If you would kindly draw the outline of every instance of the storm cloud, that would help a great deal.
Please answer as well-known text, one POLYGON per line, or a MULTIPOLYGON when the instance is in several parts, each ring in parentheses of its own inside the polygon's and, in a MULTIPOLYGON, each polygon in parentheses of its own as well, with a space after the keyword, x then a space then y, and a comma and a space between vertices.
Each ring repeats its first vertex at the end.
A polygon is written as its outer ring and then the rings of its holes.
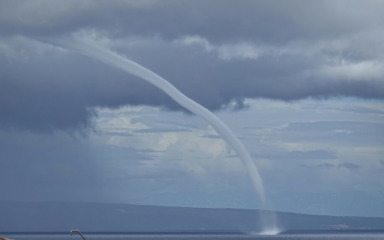
POLYGON ((98 106, 114 108, 125 105, 144 105, 159 106, 176 111, 182 109, 163 93, 148 84, 95 61, 66 50, 47 44, 51 39, 66 38, 78 34, 97 41, 102 45, 134 60, 164 77, 187 95, 211 110, 222 109, 232 104, 236 109, 244 107, 244 98, 266 98, 290 101, 309 97, 324 98, 335 96, 350 96, 362 98, 384 99, 384 78, 382 48, 384 18, 381 14, 384 10, 384 4, 378 1, 367 2, 351 1, 346 4, 324 1, 311 2, 299 1, 284 3, 273 1, 242 1, 235 4, 231 1, 118 1, 98 2, 84 1, 2 1, 0 8, 0 75, 0 123, 2 128, 16 128, 40 131, 66 130, 88 128, 98 106))

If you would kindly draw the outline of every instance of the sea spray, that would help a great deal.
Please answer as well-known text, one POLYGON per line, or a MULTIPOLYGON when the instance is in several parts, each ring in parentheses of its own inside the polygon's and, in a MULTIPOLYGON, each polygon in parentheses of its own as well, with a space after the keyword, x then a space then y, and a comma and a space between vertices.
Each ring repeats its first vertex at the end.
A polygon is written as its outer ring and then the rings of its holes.
MULTIPOLYGON (((253 185, 257 193, 263 204, 265 204, 266 200, 263 182, 258 170, 250 155, 244 146, 227 125, 224 123, 215 115, 210 111, 193 100, 187 97, 166 80, 148 69, 106 48, 100 47, 97 43, 90 39, 86 40, 78 37, 75 37, 70 40, 65 40, 53 41, 57 44, 61 45, 62 47, 74 50, 81 54, 92 58, 122 70, 128 73, 138 77, 156 86, 168 95, 175 101, 183 107, 206 120, 236 152, 242 161, 248 172, 253 185)), ((262 227, 266 230, 271 228, 271 227, 275 229, 274 215, 271 211, 266 217, 261 216, 262 227)))

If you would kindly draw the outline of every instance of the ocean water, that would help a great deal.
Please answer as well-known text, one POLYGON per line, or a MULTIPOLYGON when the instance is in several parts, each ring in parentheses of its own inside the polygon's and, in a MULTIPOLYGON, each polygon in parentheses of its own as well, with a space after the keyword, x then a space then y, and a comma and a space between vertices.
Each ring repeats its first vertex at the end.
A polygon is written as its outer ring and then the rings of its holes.
MULTIPOLYGON (((89 234, 83 233, 88 240, 166 240, 239 240, 262 240, 264 239, 271 240, 332 240, 330 239, 345 240, 351 239, 360 240, 384 240, 384 232, 329 232, 320 233, 318 232, 296 232, 294 233, 287 233, 275 235, 258 235, 236 234, 89 234)), ((71 237, 69 233, 67 234, 60 233, 56 234, 49 233, 51 234, 1 234, 2 237, 11 238, 15 240, 83 240, 80 236, 76 234, 71 237)))

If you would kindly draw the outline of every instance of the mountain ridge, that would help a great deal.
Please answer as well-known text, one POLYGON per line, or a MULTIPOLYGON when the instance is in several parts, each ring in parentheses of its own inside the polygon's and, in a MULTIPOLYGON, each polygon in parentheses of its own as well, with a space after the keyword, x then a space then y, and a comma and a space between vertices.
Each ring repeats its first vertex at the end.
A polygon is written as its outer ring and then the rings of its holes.
MULTIPOLYGON (((268 210, 224 208, 201 208, 179 207, 111 203, 57 202, 19 202, 0 201, 0 232, 66 232, 70 229, 80 229, 86 232, 200 232, 238 232, 261 231, 263 227, 260 220, 262 215, 269 212, 268 210)), ((277 220, 279 228, 286 231, 305 230, 384 230, 384 218, 374 217, 352 217, 316 215, 282 212, 276 212, 277 220)))

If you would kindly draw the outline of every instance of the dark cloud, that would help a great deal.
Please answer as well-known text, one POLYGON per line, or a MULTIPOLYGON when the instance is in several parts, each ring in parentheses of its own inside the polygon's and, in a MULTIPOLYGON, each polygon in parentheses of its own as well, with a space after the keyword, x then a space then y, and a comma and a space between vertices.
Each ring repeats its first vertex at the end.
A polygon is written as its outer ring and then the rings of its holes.
POLYGON ((322 169, 327 169, 328 170, 333 168, 336 166, 334 164, 326 163, 321 163, 323 164, 318 164, 317 166, 322 169))
POLYGON ((102 131, 102 134, 106 136, 119 136, 126 137, 133 136, 133 134, 127 133, 116 132, 106 131, 102 131))
POLYGON ((57 129, 76 129, 89 127, 96 106, 115 107, 128 104, 135 105, 145 104, 180 110, 179 106, 163 93, 146 83, 96 61, 40 43, 36 43, 28 38, 45 40, 65 36, 81 31, 88 31, 109 40, 112 49, 126 55, 166 78, 187 95, 211 110, 217 110, 226 106, 234 110, 244 108, 244 98, 266 98, 286 100, 293 100, 310 97, 323 98, 334 96, 348 96, 383 99, 384 93, 381 46, 384 4, 377 2, 363 3, 353 0, 347 5, 326 1, 309 2, 299 0, 288 3, 277 1, 242 1, 235 4, 231 1, 118 1, 98 2, 84 1, 1 1, 0 6, 0 120, 1 128, 19 128, 37 131, 51 131, 57 129), (183 44, 183 39, 197 35, 201 41, 194 44, 183 44), (129 44, 130 39, 137 39, 138 44, 129 44), (261 48, 259 56, 253 47, 261 48))
POLYGON ((166 95, 144 82, 133 78, 102 64, 74 54, 66 56, 61 56, 54 51, 53 58, 49 53, 39 54, 35 53, 28 56, 28 59, 15 61, 14 59, 0 57, 0 62, 3 67, 1 71, 0 92, 0 121, 2 128, 9 129, 13 128, 30 129, 44 132, 59 129, 75 129, 89 127, 91 118, 97 116, 92 108, 96 106, 107 107, 117 107, 127 103, 132 104, 146 104, 158 106, 165 105, 170 101, 166 95), (137 89, 144 89, 144 93, 140 93, 137 89))
POLYGON ((85 28, 91 28, 105 31, 116 36, 128 35, 155 36, 172 39, 187 35, 199 35, 204 36, 213 41, 223 42, 221 41, 251 40, 258 39, 283 43, 297 38, 326 38, 350 33, 362 28, 372 28, 383 25, 383 18, 379 17, 384 7, 381 2, 371 2, 367 4, 356 1, 350 1, 348 5, 336 4, 331 1, 319 1, 312 3, 302 0, 285 3, 278 1, 259 1, 245 0, 235 4, 230 0, 192 1, 179 1, 175 0, 159 1, 142 1, 138 3, 134 1, 112 1, 95 3, 87 0, 77 1, 73 0, 65 1, 41 1, 37 2, 23 1, 16 2, 9 0, 1 2, 1 25, 2 33, 23 33, 47 35, 67 33, 85 28))
POLYGON ((337 165, 328 163, 317 164, 319 165, 316 165, 320 168, 330 170, 328 169, 333 169, 337 167, 338 168, 343 168, 347 169, 351 171, 353 171, 357 170, 361 168, 361 166, 351 163, 345 162, 337 165))
POLYGON ((351 163, 350 163, 344 162, 346 163, 342 163, 337 166, 340 168, 345 168, 352 171, 356 170, 362 167, 359 167, 361 166, 351 163))

